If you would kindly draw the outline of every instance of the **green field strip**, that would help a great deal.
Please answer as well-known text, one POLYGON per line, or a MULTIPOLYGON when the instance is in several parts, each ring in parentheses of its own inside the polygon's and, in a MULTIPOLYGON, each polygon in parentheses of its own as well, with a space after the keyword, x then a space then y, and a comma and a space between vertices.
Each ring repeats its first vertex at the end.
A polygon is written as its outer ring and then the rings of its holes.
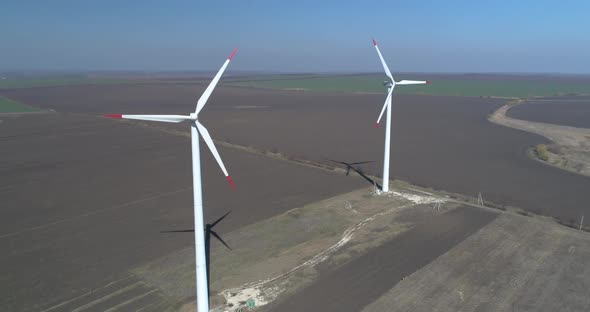
POLYGON ((0 96, 0 113, 11 113, 28 112, 37 111, 37 109, 20 103, 2 96, 0 96))
MULTIPOLYGON (((544 96, 571 94, 590 94, 590 84, 584 82, 529 79, 512 79, 492 78, 488 79, 466 78, 441 78, 437 77, 430 80, 431 85, 398 86, 395 92, 401 94, 414 94, 460 96, 485 96, 508 97, 521 97, 544 96)), ((292 78, 287 78, 278 75, 276 79, 270 78, 238 81, 229 83, 236 86, 273 89, 287 89, 303 91, 330 92, 377 92, 384 93, 383 81, 387 78, 375 75, 359 75, 357 76, 335 76, 292 78)), ((420 79, 415 77, 410 77, 406 79, 420 79)), ((405 77, 399 77, 400 81, 405 77)))
POLYGON ((0 89, 17 89, 22 88, 45 87, 65 86, 74 85, 91 85, 98 84, 96 85, 111 84, 119 84, 128 83, 130 80, 122 79, 118 79, 102 78, 98 79, 92 78, 44 78, 24 79, 19 78, 15 79, 0 79, 0 89))

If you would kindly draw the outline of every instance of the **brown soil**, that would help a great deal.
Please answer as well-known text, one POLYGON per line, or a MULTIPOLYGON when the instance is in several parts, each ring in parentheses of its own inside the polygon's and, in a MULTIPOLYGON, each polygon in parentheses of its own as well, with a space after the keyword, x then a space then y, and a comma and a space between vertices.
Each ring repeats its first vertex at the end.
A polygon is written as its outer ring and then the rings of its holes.
MULTIPOLYGON (((505 99, 396 95, 393 108, 391 177, 407 181, 413 184, 474 196, 481 192, 486 200, 564 219, 578 219, 582 213, 590 214, 589 208, 579 203, 590 202, 590 195, 586 191, 590 186, 590 182, 587 178, 533 161, 527 155, 531 146, 550 142, 541 136, 489 123, 488 116, 505 103, 505 99)), ((373 160, 377 162, 363 166, 366 172, 380 176, 383 140, 383 128, 375 130, 373 126, 383 101, 383 95, 281 91, 236 88, 220 86, 203 113, 202 120, 216 139, 261 150, 274 151, 293 158, 328 163, 327 159, 351 162, 373 160), (250 109, 238 109, 241 105, 250 109)), ((185 113, 194 109, 196 97, 204 87, 197 84, 154 83, 142 85, 67 87, 1 91, 5 95, 29 105, 67 111, 94 113, 185 113)), ((180 131, 187 131, 183 125, 164 125, 180 131)))
MULTIPOLYGON (((65 302, 128 276, 128 271, 142 264, 193 245, 192 235, 171 235, 161 231, 192 229, 193 219, 190 158, 190 142, 187 138, 92 116, 55 113, 14 116, 2 119, 0 126, 0 203, 0 248, 5 251, 0 258, 0 291, 5 294, 0 301, 0 311, 39 311, 65 302)), ((366 186, 365 182, 336 173, 287 162, 237 150, 218 147, 234 179, 237 189, 231 190, 209 152, 203 154, 204 195, 205 219, 211 221, 228 211, 233 211, 216 229, 220 234, 269 218, 293 208, 366 186)), ((80 306, 101 300, 123 289, 129 289, 117 304, 146 293, 154 300, 161 303, 156 294, 134 282, 110 286, 99 299, 88 295, 73 303, 80 306)), ((70 304, 54 311, 72 311, 70 304)))

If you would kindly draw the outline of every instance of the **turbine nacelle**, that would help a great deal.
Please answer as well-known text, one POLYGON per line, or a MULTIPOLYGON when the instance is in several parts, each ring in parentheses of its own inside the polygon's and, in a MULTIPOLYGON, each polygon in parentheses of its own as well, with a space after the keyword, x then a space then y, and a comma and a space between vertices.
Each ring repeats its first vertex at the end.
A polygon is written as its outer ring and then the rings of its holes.
POLYGON ((379 123, 382 117, 386 110, 391 104, 391 99, 393 90, 396 85, 409 85, 424 84, 428 84, 431 82, 426 81, 403 80, 396 82, 391 73, 385 61, 374 38, 372 41, 374 45, 386 75, 390 80, 385 80, 383 83, 384 86, 388 88, 389 92, 388 93, 384 104, 377 120, 375 124, 375 128, 378 128, 379 123))

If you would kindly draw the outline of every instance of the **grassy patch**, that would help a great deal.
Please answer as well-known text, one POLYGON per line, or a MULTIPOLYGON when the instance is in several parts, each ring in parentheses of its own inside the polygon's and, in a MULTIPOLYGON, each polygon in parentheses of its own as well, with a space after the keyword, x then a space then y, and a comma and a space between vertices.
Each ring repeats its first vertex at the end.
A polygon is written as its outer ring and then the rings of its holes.
POLYGON ((5 79, 0 79, 0 89, 17 89, 21 88, 46 87, 76 85, 93 84, 116 84, 127 83, 128 81, 124 79, 98 78, 74 77, 54 77, 50 78, 27 78, 5 79))
POLYGON ((0 113, 8 113, 23 112, 27 112, 36 111, 37 109, 17 102, 15 101, 2 96, 0 96, 0 113))
MULTIPOLYGON (((219 293, 224 290, 231 289, 231 293, 246 293, 256 288, 271 299, 294 292, 312 282, 317 276, 315 265, 325 260, 325 265, 338 266, 366 252, 371 248, 379 245, 406 230, 411 226, 408 222, 419 221, 406 218, 406 213, 420 209, 431 215, 430 206, 415 206, 408 200, 400 197, 374 196, 365 197, 368 192, 367 188, 355 191, 306 205, 227 233, 220 233, 232 250, 226 248, 212 237, 210 275, 211 301, 218 305, 224 305, 225 299, 219 293), (249 283, 256 283, 266 279, 266 282, 255 285, 250 284, 243 288, 235 288, 249 283), (340 245, 335 244, 343 239, 344 235, 348 238, 340 245), (314 264, 300 266, 310 259, 314 264), (331 260, 334 255, 337 259, 331 260)), ((133 270, 135 274, 152 286, 158 287, 172 302, 185 302, 194 295, 194 248, 186 248, 133 270)))
MULTIPOLYGON (((442 95, 453 96, 483 96, 516 97, 546 96, 564 94, 590 94, 590 85, 582 81, 578 82, 572 80, 548 79, 535 79, 527 77, 507 78, 498 77, 480 78, 469 78, 451 75, 447 77, 438 76, 428 80, 433 83, 429 85, 401 86, 395 89, 397 93, 408 94, 442 95)), ((381 75, 318 76, 300 76, 278 75, 264 78, 259 77, 228 83, 237 86, 276 89, 289 89, 307 91, 342 92, 386 92, 382 82, 387 78, 381 75)), ((426 74, 419 77, 397 77, 397 79, 426 79, 426 74)))
POLYGON ((539 159, 544 161, 548 161, 549 157, 546 145, 544 144, 539 144, 534 147, 534 155, 539 159))

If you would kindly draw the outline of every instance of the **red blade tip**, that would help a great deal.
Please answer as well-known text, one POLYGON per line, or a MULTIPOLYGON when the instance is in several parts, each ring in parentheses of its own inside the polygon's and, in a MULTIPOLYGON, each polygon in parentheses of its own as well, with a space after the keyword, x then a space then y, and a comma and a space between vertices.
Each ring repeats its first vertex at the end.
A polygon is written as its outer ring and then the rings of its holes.
POLYGON ((374 38, 372 38, 372 41, 375 47, 377 44, 374 38))
POLYGON ((233 57, 237 49, 238 48, 234 48, 229 57, 227 58, 230 60, 232 60, 233 57))
POLYGON ((234 188, 235 190, 235 187, 232 180, 230 176, 228 176, 230 175, 226 176, 226 178, 233 190, 234 188))
POLYGON ((378 128, 379 123, 375 123, 375 126, 373 127, 378 128))
POLYGON ((430 81, 426 81, 426 84, 430 84, 431 82, 430 81))
POLYGON ((112 118, 120 118, 118 119, 122 118, 122 115, 120 114, 106 114, 102 116, 105 116, 103 117, 112 118))

